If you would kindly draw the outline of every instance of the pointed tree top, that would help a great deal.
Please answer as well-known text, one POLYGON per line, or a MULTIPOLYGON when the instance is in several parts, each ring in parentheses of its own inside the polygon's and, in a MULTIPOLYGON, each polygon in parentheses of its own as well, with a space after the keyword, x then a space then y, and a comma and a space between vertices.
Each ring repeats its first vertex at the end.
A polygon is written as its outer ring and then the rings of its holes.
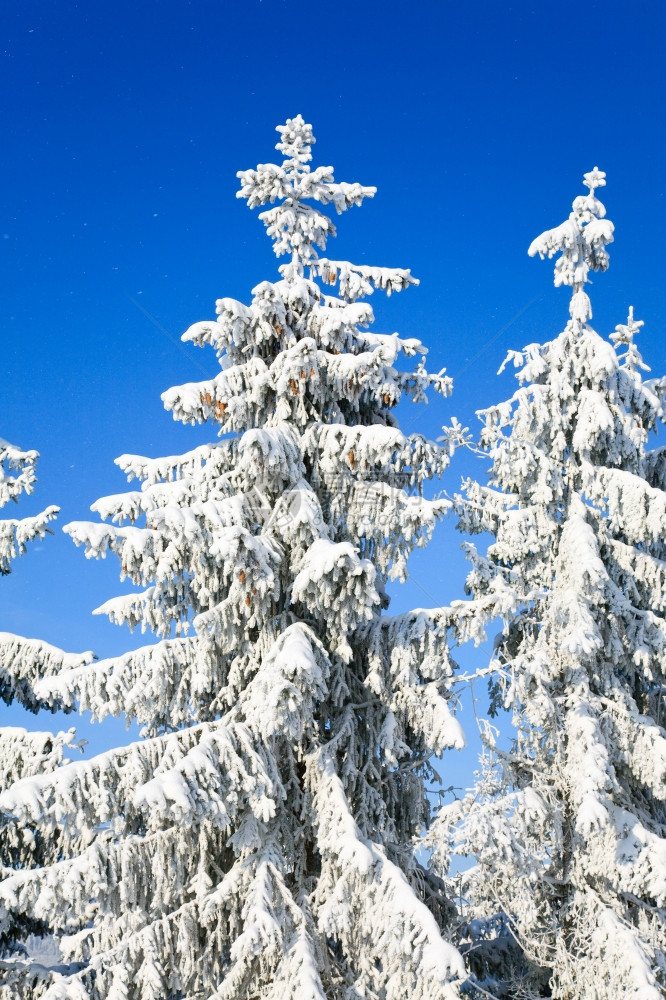
POLYGON ((558 253, 562 255, 555 264, 555 286, 568 285, 573 289, 569 310, 575 329, 581 329, 592 317, 591 303, 584 289, 590 270, 606 270, 610 261, 605 246, 613 241, 614 224, 604 218, 606 213, 605 206, 594 196, 596 188, 606 185, 605 174, 596 167, 584 175, 583 182, 590 194, 577 196, 572 205, 572 211, 567 221, 555 228, 544 232, 532 242, 528 250, 529 256, 552 257, 558 253))
POLYGON ((588 187, 592 193, 597 187, 606 186, 606 176, 605 172, 601 171, 595 166, 592 171, 585 173, 583 181, 584 185, 588 187))
POLYGON ((313 135, 312 126, 304 121, 300 114, 292 119, 287 119, 286 124, 275 127, 281 136, 281 141, 277 143, 275 148, 284 154, 286 158, 282 165, 282 170, 296 169, 300 166, 303 172, 309 172, 309 167, 304 166, 312 160, 311 148, 316 141, 313 135))
POLYGON ((318 249, 324 251, 328 237, 337 235, 332 220, 311 203, 332 204, 338 214, 374 195, 376 188, 353 183, 335 183, 333 167, 324 166, 311 170, 308 165, 311 159, 311 148, 315 141, 311 125, 305 123, 300 114, 276 128, 282 137, 276 148, 286 156, 282 164, 259 164, 256 169, 239 171, 237 175, 241 181, 241 187, 236 196, 246 199, 250 208, 278 202, 275 207, 262 212, 260 216, 274 245, 276 256, 291 255, 291 263, 280 268, 283 277, 293 279, 302 276, 305 266, 311 266, 319 260, 318 249))

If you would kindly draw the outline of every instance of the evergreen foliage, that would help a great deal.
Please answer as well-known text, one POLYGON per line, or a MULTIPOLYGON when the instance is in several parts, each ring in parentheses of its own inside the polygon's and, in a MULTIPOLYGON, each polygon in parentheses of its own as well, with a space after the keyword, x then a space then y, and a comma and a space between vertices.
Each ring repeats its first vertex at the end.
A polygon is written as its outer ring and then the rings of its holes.
MULTIPOLYGON (((41 700, 34 692, 34 682, 44 675, 90 662, 92 654, 69 654, 42 641, 2 632, 0 636, 0 697, 7 705, 16 702, 34 712, 46 707, 54 710, 60 706, 57 699, 41 700)), ((63 765, 65 747, 74 745, 75 729, 65 733, 38 732, 15 726, 0 727, 0 793, 16 781, 52 771, 63 765)), ((14 915, 5 921, 0 931, 0 981, 9 994, 21 983, 37 990, 48 974, 38 964, 29 962, 24 947, 19 943, 33 932, 43 933, 46 929, 37 916, 14 915)), ((0 520, 0 573, 7 576, 11 571, 11 561, 25 552, 27 542, 43 538, 60 509, 52 504, 39 514, 25 518, 0 520)), ((0 508, 12 500, 17 503, 21 494, 31 494, 36 480, 37 451, 27 452, 0 439, 0 508)), ((44 840, 28 829, 4 822, 0 828, 0 869, 3 877, 12 873, 13 868, 44 863, 44 840)))
MULTIPOLYGON (((40 640, 27 639, 10 633, 0 632, 0 697, 7 705, 16 701, 33 713, 46 706, 53 711, 62 706, 59 699, 50 697, 43 699, 35 695, 34 684, 43 676, 79 666, 91 661, 93 653, 69 654, 40 640)), ((11 563, 16 557, 25 553, 27 544, 36 539, 42 539, 50 529, 48 525, 58 515, 59 507, 50 504, 44 511, 29 517, 0 519, 0 574, 5 575, 11 573, 11 563)), ((39 456, 35 450, 24 451, 0 438, 0 509, 11 501, 18 503, 21 494, 32 494, 36 480, 36 463, 39 456)), ((12 752, 2 757, 8 770, 0 779, 0 785, 9 782, 22 772, 18 764, 19 756, 23 761, 22 768, 30 768, 34 753, 31 737, 27 734, 25 756, 18 749, 15 735, 11 737, 12 752)), ((34 734, 37 739, 44 734, 34 734)))
MULTIPOLYGON (((25 451, 0 438, 0 507, 4 507, 10 500, 17 503, 21 494, 32 494, 36 480, 36 463, 39 456, 35 450, 25 451)), ((25 551, 27 543, 37 538, 43 538, 48 529, 47 524, 56 517, 59 508, 52 505, 37 515, 20 519, 10 518, 0 519, 0 574, 7 574, 11 572, 10 562, 25 551)))
MULTIPOLYGON (((658 1000, 666 990, 666 732, 664 725, 666 630, 666 449, 649 446, 649 435, 665 422, 666 379, 649 378, 635 339, 643 324, 630 313, 606 342, 590 327, 589 271, 606 271, 613 228, 597 195, 606 175, 594 167, 566 222, 535 239, 528 253, 556 259, 555 284, 571 288, 568 324, 556 339, 508 353, 520 384, 510 399, 482 411, 481 452, 493 462, 487 485, 469 480, 454 501, 424 498, 423 484, 441 475, 465 434, 454 419, 438 443, 399 430, 396 404, 450 393, 450 378, 427 372, 419 340, 371 333, 373 290, 400 291, 417 283, 408 270, 361 266, 323 256, 335 226, 319 206, 342 212, 374 195, 375 188, 336 182, 331 167, 310 168, 313 132, 300 116, 278 128, 283 161, 239 172, 241 197, 260 213, 281 264, 279 280, 255 286, 250 304, 218 299, 216 321, 195 323, 182 339, 217 352, 219 375, 165 391, 164 404, 178 421, 215 425, 219 440, 181 455, 155 459, 125 454, 117 463, 140 488, 96 501, 99 522, 74 522, 65 529, 92 559, 116 554, 123 578, 139 588, 98 608, 115 623, 156 633, 151 645, 102 661, 0 632, 0 698, 23 706, 123 716, 143 726, 139 742, 73 763, 63 753, 75 736, 0 729, 0 1000, 452 1000, 460 995, 531 1000, 658 1000), (451 708, 454 673, 450 641, 480 640, 498 618, 502 624, 491 665, 491 712, 499 722, 511 712, 512 745, 489 723, 476 788, 435 813, 427 791, 436 777, 430 758, 465 741, 451 708), (469 541, 468 601, 390 616, 386 583, 405 578, 409 553, 429 541, 436 521, 453 508, 465 533, 492 536, 485 556, 469 541), (33 934, 58 942, 63 965, 44 968, 24 949, 33 934), (450 859, 455 852, 473 858, 474 867, 453 878, 450 859)), ((0 506, 33 488, 36 455, 0 442, 0 506)), ((48 527, 57 507, 29 519, 0 521, 0 572, 48 527)))
POLYGON ((663 447, 649 450, 648 436, 664 419, 665 380, 649 379, 634 339, 640 328, 632 313, 606 342, 588 325, 593 313, 585 287, 589 271, 605 271, 613 228, 596 193, 606 176, 596 168, 584 177, 589 194, 575 198, 569 220, 532 242, 529 255, 556 256, 555 284, 571 287, 570 320, 557 339, 510 354, 520 386, 509 400, 482 411, 482 443, 493 462, 489 486, 470 481, 456 503, 463 531, 491 533, 493 539, 484 557, 470 543, 467 615, 479 630, 499 615, 504 627, 495 644, 494 708, 513 712, 514 739, 508 752, 494 745, 490 728, 479 783, 471 795, 443 811, 432 841, 446 843, 457 826, 462 850, 478 862, 465 878, 470 911, 471 959, 484 986, 503 996, 658 1000, 666 987, 666 735, 664 724, 666 625, 666 466, 663 447))
POLYGON ((69 968, 52 970, 47 983, 0 988, 2 999, 39 996, 53 1000, 163 1000, 200 997, 221 1000, 443 1000, 454 997, 464 972, 459 954, 446 938, 451 909, 438 880, 415 859, 414 840, 430 819, 431 755, 464 742, 449 704, 448 612, 442 609, 388 616, 385 582, 404 578, 409 551, 425 544, 448 502, 423 498, 422 483, 441 474, 460 435, 455 423, 441 444, 401 432, 392 413, 400 399, 423 401, 431 388, 446 396, 451 380, 418 364, 405 371, 395 365, 426 352, 418 340, 371 333, 372 309, 364 300, 373 290, 399 291, 416 282, 407 270, 360 266, 319 256, 336 229, 318 205, 343 211, 374 195, 375 188, 335 182, 331 167, 310 168, 312 131, 300 116, 279 127, 282 162, 240 172, 240 197, 259 207, 277 256, 287 255, 278 281, 257 284, 249 306, 225 297, 217 302, 217 321, 194 324, 183 339, 215 350, 222 366, 216 378, 167 390, 162 399, 177 420, 216 425, 221 440, 175 457, 152 459, 125 454, 117 463, 142 488, 96 502, 103 523, 72 523, 66 529, 90 558, 117 554, 123 576, 144 589, 112 600, 99 609, 113 621, 155 631, 159 641, 119 657, 65 669, 34 684, 38 697, 89 711, 94 718, 124 714, 144 726, 140 742, 16 782, 0 796, 4 822, 47 845, 38 867, 20 863, 0 884, 0 912, 7 951, 20 921, 39 920, 56 935, 69 968))
MULTIPOLYGON (((58 698, 36 696, 33 685, 43 676, 56 673, 63 669, 75 668, 91 661, 93 653, 69 654, 41 640, 30 639, 0 631, 0 698, 7 704, 17 702, 32 712, 47 707, 54 711, 62 706, 58 698)), ((0 759, 4 761, 5 772, 0 777, 0 787, 10 783, 23 773, 33 773, 32 768, 40 770, 47 760, 58 761, 60 757, 52 755, 50 749, 43 754, 38 748, 54 739, 50 734, 29 734, 23 730, 10 731, 6 728, 0 731, 0 743, 8 735, 10 750, 5 753, 0 748, 0 759), (20 732, 24 733, 25 747, 20 750, 18 741, 20 732)), ((50 529, 48 525, 58 515, 59 507, 50 504, 44 511, 29 517, 0 519, 0 574, 7 575, 11 572, 11 563, 16 557, 25 553, 27 544, 36 539, 42 539, 50 529)), ((22 494, 32 494, 36 480, 36 463, 39 456, 35 450, 24 451, 0 438, 0 509, 10 501, 17 503, 22 494)))

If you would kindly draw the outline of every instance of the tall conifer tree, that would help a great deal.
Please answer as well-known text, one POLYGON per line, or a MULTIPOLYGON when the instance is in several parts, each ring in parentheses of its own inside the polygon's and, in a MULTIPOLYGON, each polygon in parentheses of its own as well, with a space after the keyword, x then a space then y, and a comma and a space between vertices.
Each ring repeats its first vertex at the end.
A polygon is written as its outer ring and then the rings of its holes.
POLYGON ((222 368, 216 378, 171 389, 162 398, 177 420, 216 424, 222 440, 177 457, 151 459, 125 455, 117 463, 142 489, 99 500, 94 507, 108 523, 74 523, 66 529, 92 558, 117 553, 124 577, 147 589, 109 601, 102 609, 113 621, 156 631, 158 643, 45 680, 40 691, 101 716, 124 713, 145 727, 142 741, 13 786, 0 799, 7 821, 51 839, 50 864, 9 873, 0 887, 5 926, 18 914, 39 916, 55 933, 72 968, 53 972, 47 1000, 166 1000, 197 997, 221 1000, 443 1000, 454 997, 463 971, 459 954, 445 939, 450 910, 439 881, 415 859, 413 839, 429 820, 430 755, 463 742, 460 727, 449 711, 447 625, 443 611, 387 616, 386 580, 404 578, 409 551, 426 542, 446 503, 421 496, 421 485, 447 467, 450 447, 400 432, 392 412, 401 399, 423 400, 429 388, 448 394, 449 378, 428 374, 422 361, 406 372, 396 367, 397 359, 426 353, 418 340, 368 333, 374 314, 364 300, 376 287, 390 293, 415 283, 409 271, 355 265, 319 256, 335 226, 316 204, 343 211, 374 195, 375 188, 335 182, 331 167, 310 168, 312 131, 299 115, 278 129, 283 162, 241 172, 241 196, 253 207, 271 205, 261 215, 278 256, 287 255, 279 281, 257 284, 249 307, 227 297, 217 302, 218 321, 197 323, 183 339, 215 348, 222 368))
POLYGON ((658 1000, 666 984, 666 734, 663 728, 666 636, 666 465, 664 449, 648 450, 648 436, 664 419, 665 380, 649 380, 634 340, 641 325, 630 315, 611 337, 616 349, 590 328, 591 304, 585 289, 589 271, 605 271, 613 228, 596 193, 606 176, 596 168, 584 177, 589 194, 575 198, 570 219, 532 242, 529 255, 558 256, 554 284, 571 287, 570 320, 556 340, 509 354, 518 370, 519 388, 509 400, 483 411, 483 443, 493 460, 489 486, 470 482, 458 505, 463 529, 494 536, 485 558, 470 545, 473 567, 467 582, 474 599, 465 613, 482 624, 501 614, 506 625, 496 641, 494 704, 512 710, 515 734, 511 751, 486 754, 483 778, 473 795, 449 809, 441 824, 462 821, 464 851, 475 855, 479 863, 467 878, 475 917, 491 915, 516 938, 523 955, 478 941, 477 954, 491 957, 478 974, 503 980, 502 995, 580 1000, 634 998, 658 1000))

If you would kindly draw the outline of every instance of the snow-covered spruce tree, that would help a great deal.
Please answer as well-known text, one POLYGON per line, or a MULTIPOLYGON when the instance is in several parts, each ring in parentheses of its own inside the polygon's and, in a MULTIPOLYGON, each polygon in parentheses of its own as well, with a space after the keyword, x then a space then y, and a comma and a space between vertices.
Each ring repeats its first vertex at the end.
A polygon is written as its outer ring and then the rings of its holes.
POLYGON ((462 818, 462 849, 479 860, 468 881, 473 915, 507 926, 522 948, 522 960, 501 939, 494 950, 477 938, 476 955, 491 956, 478 975, 504 977, 503 995, 588 1000, 600 998, 658 1000, 666 984, 666 734, 663 728, 666 651, 666 456, 663 449, 648 450, 648 435, 662 420, 666 381, 648 380, 634 340, 641 324, 630 317, 611 337, 616 350, 590 327, 591 309, 585 286, 589 270, 606 270, 613 229, 595 192, 606 176, 596 168, 584 177, 589 194, 575 198, 569 220, 535 240, 528 253, 558 257, 554 284, 571 286, 570 322, 554 341, 509 354, 518 369, 519 388, 508 401, 481 412, 485 425, 482 440, 493 460, 489 486, 469 483, 459 506, 462 528, 495 536, 485 558, 469 546, 473 567, 467 582, 474 599, 464 612, 483 623, 500 614, 506 623, 495 648, 495 705, 512 709, 515 735, 511 751, 488 754, 482 780, 469 798, 449 809, 441 824, 462 818))
MULTIPOLYGON (((69 654, 40 640, 30 639, 0 631, 0 698, 7 704, 18 702, 33 713, 46 706, 54 711, 61 706, 57 696, 43 698, 35 695, 34 682, 47 675, 81 666, 92 660, 92 654, 69 654)), ((55 767, 60 759, 53 736, 0 728, 0 787, 4 787, 22 775, 41 770, 49 763, 55 767), (24 734, 24 747, 20 747, 20 734, 24 734), (5 749, 4 740, 9 740, 5 749)), ((11 572, 11 562, 25 552, 27 544, 50 531, 48 524, 58 515, 59 507, 51 505, 43 511, 27 518, 0 518, 0 574, 7 575, 11 572)), ((36 480, 36 463, 39 456, 35 450, 24 451, 0 438, 0 509, 11 500, 17 503, 22 494, 32 494, 36 480)))
POLYGON ((459 955, 445 938, 451 909, 436 878, 415 859, 413 839, 429 821, 430 755, 463 742, 459 725, 450 713, 446 612, 438 611, 386 616, 385 581, 404 577, 409 550, 426 542, 446 503, 421 497, 420 485, 446 468, 450 447, 401 433, 391 412, 401 399, 423 400, 429 387, 448 394, 447 377, 393 367, 398 357, 425 353, 418 340, 367 333, 373 310, 359 300, 378 287, 390 294, 415 282, 408 271, 354 265, 318 256, 335 227, 312 202, 344 210, 375 194, 375 188, 335 182, 331 167, 310 170, 312 130, 299 116, 279 128, 284 163, 240 172, 241 196, 253 207, 272 203, 261 215, 278 255, 289 256, 278 281, 258 284, 249 307, 227 297, 217 302, 218 321, 195 324, 183 339, 215 348, 222 368, 216 378, 168 390, 162 398, 177 420, 218 424, 221 440, 181 456, 153 460, 126 455, 117 462, 143 489, 99 500, 93 507, 111 524, 73 523, 66 529, 91 557, 118 554, 123 576, 148 589, 110 601, 101 609, 112 621, 155 630, 160 642, 43 682, 42 690, 99 717, 123 713, 144 725, 142 741, 10 788, 0 802, 14 824, 57 839, 52 865, 17 872, 0 884, 4 920, 28 913, 45 920, 74 964, 68 976, 55 975, 44 997, 74 1000, 163 1000, 200 997, 222 1000, 443 1000, 454 997, 464 972, 459 955))
MULTIPOLYGON (((17 503, 20 495, 32 493, 36 479, 36 463, 39 456, 35 450, 25 451, 0 438, 0 507, 4 507, 10 500, 17 503)), ((11 572, 11 561, 25 551, 27 543, 37 538, 43 538, 48 528, 49 522, 55 518, 59 510, 56 506, 51 505, 38 515, 19 519, 0 519, 0 574, 5 575, 11 572)))
MULTIPOLYGON (((34 712, 41 708, 60 708, 58 696, 44 700, 36 696, 32 685, 39 677, 65 669, 73 669, 91 661, 92 654, 68 654, 45 642, 0 631, 0 697, 7 704, 17 702, 34 712)), ((20 779, 49 772, 61 766, 64 760, 64 747, 73 745, 75 730, 57 733, 29 731, 23 727, 0 726, 0 792, 20 779)), ((9 945, 14 940, 45 929, 38 917, 20 917, 9 920, 0 930, 0 982, 11 992, 18 981, 34 987, 46 981, 47 973, 34 963, 27 963, 25 952, 9 945)), ((19 519, 0 519, 0 574, 10 574, 12 560, 24 553, 27 543, 37 538, 43 538, 60 508, 51 505, 39 514, 19 519)), ((35 466, 39 454, 35 451, 23 451, 0 438, 0 507, 32 492, 36 478, 35 466)), ((0 827, 0 872, 4 878, 16 866, 42 864, 54 855, 47 840, 11 823, 3 823, 0 827)))

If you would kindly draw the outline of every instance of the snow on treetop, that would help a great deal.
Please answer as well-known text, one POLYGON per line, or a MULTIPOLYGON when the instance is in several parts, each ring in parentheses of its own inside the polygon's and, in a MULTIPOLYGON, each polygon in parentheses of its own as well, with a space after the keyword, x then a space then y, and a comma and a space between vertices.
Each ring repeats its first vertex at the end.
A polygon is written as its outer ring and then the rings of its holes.
POLYGON ((311 125, 305 122, 299 113, 294 119, 287 119, 285 125, 276 126, 276 130, 281 134, 281 141, 277 143, 275 148, 284 153, 287 158, 283 166, 294 161, 305 163, 311 161, 311 147, 316 142, 311 125))
POLYGON ((590 193, 585 196, 578 196, 574 199, 568 220, 558 226, 543 233, 532 242, 528 250, 529 256, 552 257, 560 251, 562 255, 555 264, 555 287, 565 284, 573 288, 569 314, 578 330, 593 317, 589 298, 583 289, 586 282, 589 270, 605 271, 610 263, 606 245, 613 241, 614 225, 605 218, 606 208, 594 195, 595 188, 606 185, 605 174, 596 167, 584 175, 583 184, 589 188, 590 193))
POLYGON ((606 173, 600 170, 595 166, 592 171, 585 173, 583 183, 589 188, 591 192, 598 187, 606 185, 606 173))
MULTIPOLYGON (((236 196, 246 199, 250 208, 281 202, 275 207, 262 212, 260 216, 273 242, 276 256, 291 254, 291 264, 279 268, 284 277, 289 279, 302 275, 304 265, 310 265, 319 260, 317 249, 324 250, 329 236, 336 236, 335 226, 327 216, 305 201, 314 201, 324 205, 332 204, 338 214, 374 195, 377 188, 356 183, 334 182, 333 167, 325 166, 310 170, 311 148, 315 141, 311 126, 299 115, 276 128, 282 137, 276 148, 287 156, 282 164, 259 164, 256 169, 241 170, 237 173, 242 185, 236 196)), ((391 277, 377 271, 378 287, 404 287, 411 282, 408 272, 398 271, 391 277)), ((368 278, 375 285, 374 269, 355 269, 359 274, 359 292, 368 278)), ((353 270, 345 261, 341 267, 353 270)))

